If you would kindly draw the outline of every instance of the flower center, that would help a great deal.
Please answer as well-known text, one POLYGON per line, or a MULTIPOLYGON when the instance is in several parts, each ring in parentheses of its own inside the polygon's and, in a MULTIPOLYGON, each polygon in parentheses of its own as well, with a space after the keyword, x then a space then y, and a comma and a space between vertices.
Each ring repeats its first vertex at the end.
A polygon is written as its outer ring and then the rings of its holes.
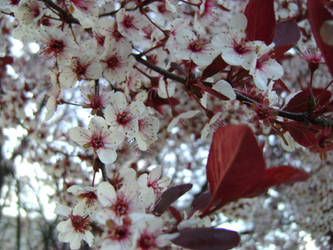
POLYGON ((130 122, 131 118, 129 117, 127 112, 124 112, 117 115, 117 122, 122 125, 124 126, 125 125, 129 122, 130 122))
POLYGON ((124 226, 113 225, 112 227, 109 227, 108 234, 108 238, 113 239, 111 240, 121 241, 127 238, 129 238, 128 237, 130 233, 127 226, 122 225, 124 226))
POLYGON ((241 43, 239 43, 235 41, 234 42, 233 49, 238 53, 236 54, 240 54, 241 55, 246 53, 250 51, 248 48, 241 43))
POLYGON ((97 195, 93 192, 92 191, 90 192, 84 193, 78 196, 81 198, 85 198, 86 199, 88 204, 93 204, 97 199, 97 195))
POLYGON ((101 136, 94 136, 93 138, 92 136, 90 143, 93 148, 96 149, 102 148, 104 145, 103 140, 101 136))
POLYGON ((132 16, 126 15, 123 20, 122 23, 124 27, 128 29, 130 28, 134 28, 133 21, 134 17, 132 16))
POLYGON ((138 241, 138 246, 142 249, 149 249, 153 247, 156 247, 155 240, 155 238, 147 234, 143 234, 145 235, 142 235, 138 241))
POLYGON ((119 65, 120 62, 117 56, 116 55, 112 55, 114 56, 109 57, 106 62, 108 68, 114 69, 115 68, 119 65))
POLYGON ((94 110, 98 110, 103 108, 102 98, 100 96, 96 96, 94 95, 90 97, 90 106, 89 104, 90 108, 92 108, 94 110))
POLYGON ((118 216, 122 216, 127 214, 128 208, 128 203, 121 199, 117 199, 119 200, 114 205, 113 209, 118 216))
POLYGON ((188 45, 188 49, 192 51, 193 52, 199 52, 203 50, 204 49, 204 45, 208 42, 199 41, 201 40, 195 40, 197 41, 193 41, 188 45))
POLYGON ((84 231, 88 228, 89 224, 89 216, 81 217, 83 216, 76 215, 72 215, 71 213, 70 217, 72 225, 75 231, 80 233, 84 233, 84 231))
POLYGON ((61 40, 51 40, 51 42, 49 44, 49 50, 48 48, 49 53, 53 53, 52 52, 57 55, 64 51, 65 46, 64 42, 61 40))
POLYGON ((76 61, 75 64, 74 69, 74 73, 78 76, 76 77, 80 78, 80 76, 85 75, 86 71, 87 71, 87 67, 83 65, 81 65, 79 61, 76 61))

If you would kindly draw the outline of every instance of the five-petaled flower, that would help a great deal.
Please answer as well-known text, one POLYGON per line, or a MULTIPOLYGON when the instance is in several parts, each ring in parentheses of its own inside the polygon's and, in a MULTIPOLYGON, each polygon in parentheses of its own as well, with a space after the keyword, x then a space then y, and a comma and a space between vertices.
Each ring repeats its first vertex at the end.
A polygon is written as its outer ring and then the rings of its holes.
POLYGON ((106 164, 109 164, 115 161, 117 156, 116 152, 115 152, 118 147, 123 141, 123 135, 115 128, 109 129, 103 118, 99 117, 93 117, 90 122, 88 129, 80 128, 81 127, 72 128, 69 132, 70 138, 78 144, 86 148, 91 147, 98 156, 101 161, 106 164))

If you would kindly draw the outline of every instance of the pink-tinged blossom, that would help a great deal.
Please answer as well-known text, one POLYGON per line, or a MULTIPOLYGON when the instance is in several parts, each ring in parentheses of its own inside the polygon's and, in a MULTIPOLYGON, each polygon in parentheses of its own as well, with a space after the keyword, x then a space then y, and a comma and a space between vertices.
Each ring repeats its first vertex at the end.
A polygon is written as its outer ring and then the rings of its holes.
POLYGON ((143 118, 145 116, 146 108, 142 101, 134 101, 129 104, 126 99, 126 96, 121 92, 115 92, 111 98, 111 105, 107 106, 104 112, 105 118, 107 123, 114 127, 118 128, 121 133, 131 139, 135 137, 139 129, 138 120, 143 118))
POLYGON ((85 28, 89 28, 93 27, 95 23, 98 19, 98 2, 94 0, 67 0, 72 4, 71 6, 73 10, 73 16, 78 19, 81 25, 85 28))
POLYGON ((52 27, 48 27, 48 29, 41 32, 40 37, 40 41, 41 39, 43 50, 40 52, 48 58, 56 58, 60 64, 69 59, 72 51, 77 48, 74 43, 71 36, 73 36, 69 33, 52 27))
POLYGON ((37 24, 38 20, 45 14, 44 10, 38 1, 27 1, 23 2, 22 0, 23 3, 19 5, 19 6, 15 11, 15 17, 19 19, 20 24, 25 26, 25 27, 29 26, 33 27, 34 25, 32 24, 37 24))
POLYGON ((135 170, 129 167, 125 166, 115 166, 115 168, 111 169, 107 169, 109 178, 108 180, 114 188, 115 190, 119 190, 121 188, 126 185, 132 185, 136 182, 137 176, 136 177, 137 174, 135 170))
POLYGON ((242 66, 244 69, 249 70, 255 65, 257 57, 256 52, 256 48, 255 43, 251 42, 247 42, 245 39, 245 30, 247 25, 247 21, 246 17, 242 14, 237 14, 231 19, 230 26, 230 32, 226 34, 222 33, 214 37, 212 43, 215 47, 220 49, 222 59, 229 64, 235 66, 242 66))
POLYGON ((119 31, 117 23, 114 19, 104 18, 100 19, 99 18, 96 24, 93 29, 96 33, 101 35, 108 39, 112 40, 113 43, 119 43, 128 42, 127 38, 124 37, 119 31))
POLYGON ((145 17, 138 11, 126 11, 122 8, 117 12, 116 16, 117 26, 120 33, 131 41, 139 41, 141 40, 137 38, 142 38, 144 35, 142 29, 149 24, 145 17))
POLYGON ((208 33, 212 32, 216 33, 221 31, 224 27, 223 19, 220 16, 224 14, 223 11, 219 5, 218 1, 212 0, 202 0, 200 6, 200 8, 195 12, 194 21, 193 25, 195 30, 198 31, 208 33))
POLYGON ((15 11, 18 7, 21 1, 22 0, 2 0, 0 3, 0 9, 10 12, 15 12, 15 11))
POLYGON ((90 218, 95 216, 95 214, 98 209, 97 193, 97 189, 94 187, 89 186, 85 186, 73 185, 67 189, 67 192, 74 194, 78 199, 78 202, 73 209, 73 213, 75 214, 88 215, 91 217, 90 218))
POLYGON ((283 69, 281 65, 275 60, 271 58, 271 50, 273 46, 273 43, 271 46, 267 46, 263 44, 264 43, 257 41, 261 44, 258 47, 257 55, 257 59, 255 67, 251 69, 249 73, 253 76, 253 80, 257 88, 261 89, 262 90, 266 90, 267 88, 267 84, 269 79, 273 80, 277 80, 283 76, 283 69))
POLYGON ((148 115, 143 118, 138 120, 138 131, 136 135, 135 136, 136 141, 138 144, 139 149, 145 151, 147 150, 149 146, 157 140, 157 134, 159 130, 159 119, 153 116, 149 115, 148 115))
POLYGON ((122 143, 123 139, 122 134, 118 132, 116 128, 108 129, 104 119, 100 117, 95 117, 90 120, 88 129, 81 128, 79 127, 73 128, 69 131, 69 135, 71 139, 81 146, 88 148, 92 148, 102 162, 106 164, 109 164, 115 161, 117 156, 116 151, 117 147, 122 143))
POLYGON ((114 217, 111 213, 105 212, 100 214, 99 221, 101 224, 105 225, 106 230, 102 236, 102 241, 100 249, 103 250, 135 250, 135 242, 137 233, 136 230, 136 225, 134 225, 130 217, 114 217))
POLYGON ((100 111, 104 109, 105 107, 111 103, 111 93, 110 89, 105 86, 101 85, 99 85, 99 93, 94 93, 96 92, 95 87, 95 81, 88 81, 80 86, 81 95, 82 95, 84 101, 83 106, 83 107, 92 109, 92 114, 96 114, 100 111))
POLYGON ((196 65, 201 66, 206 66, 210 64, 214 59, 218 55, 219 51, 215 49, 211 42, 207 37, 207 35, 203 35, 197 34, 192 31, 188 29, 185 29, 177 32, 175 39, 177 45, 173 51, 173 55, 175 59, 182 60, 192 60, 196 65))
POLYGON ((158 1, 152 2, 149 6, 149 8, 156 14, 156 18, 155 16, 154 20, 159 26, 161 26, 165 25, 165 22, 170 22, 176 18, 177 10, 177 6, 176 8, 177 2, 177 0, 166 0, 162 1, 158 1))
POLYGON ((130 56, 131 50, 131 46, 129 42, 125 41, 121 43, 116 43, 112 40, 108 39, 105 42, 105 50, 100 60, 102 64, 103 68, 103 75, 108 81, 113 82, 113 81, 117 82, 121 82, 125 80, 134 63, 134 59, 130 56))
POLYGON ((63 87, 68 88, 73 87, 74 83, 79 80, 89 80, 100 79, 102 71, 102 67, 100 63, 96 59, 96 54, 94 49, 90 49, 85 53, 73 53, 71 61, 67 63, 62 65, 61 69, 60 78, 60 82, 63 87))
POLYGON ((140 188, 140 196, 143 201, 145 205, 145 208, 149 210, 151 209, 155 202, 160 196, 167 188, 171 182, 170 178, 166 177, 162 177, 162 170, 161 166, 157 166, 159 167, 154 168, 149 174, 145 173, 141 175, 140 176, 137 181, 138 184, 140 188))
POLYGON ((314 48, 308 48, 310 49, 306 49, 301 53, 301 57, 309 63, 318 64, 323 62, 324 61, 322 55, 321 55, 319 50, 314 48))
POLYGON ((69 207, 63 206, 57 206, 56 212, 64 216, 68 216, 68 219, 59 223, 57 226, 57 230, 59 231, 58 238, 61 242, 69 243, 71 249, 79 249, 81 245, 81 241, 84 240, 90 247, 93 245, 94 237, 92 233, 90 232, 91 228, 90 223, 90 219, 88 215, 84 215, 79 213, 77 214, 71 211, 69 207))
POLYGON ((99 184, 97 191, 98 199, 102 207, 105 208, 116 217, 128 216, 132 213, 145 213, 143 202, 138 195, 138 187, 136 182, 127 185, 123 185, 120 189, 116 191, 110 183, 106 182, 103 182, 99 184))
POLYGON ((146 215, 138 221, 138 227, 137 232, 138 234, 136 244, 136 250, 156 250, 161 249, 172 242, 169 242, 178 234, 164 234, 163 229, 163 221, 161 218, 151 215, 146 215))

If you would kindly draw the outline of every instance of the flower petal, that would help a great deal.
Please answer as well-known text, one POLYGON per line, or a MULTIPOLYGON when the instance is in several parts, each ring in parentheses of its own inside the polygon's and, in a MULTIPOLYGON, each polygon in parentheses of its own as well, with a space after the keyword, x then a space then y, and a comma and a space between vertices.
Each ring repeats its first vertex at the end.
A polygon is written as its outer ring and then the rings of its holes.
POLYGON ((100 160, 105 164, 109 164, 113 163, 116 159, 117 157, 117 153, 112 149, 106 148, 102 148, 97 150, 97 154, 100 160))
POLYGON ((97 194, 99 202, 105 207, 110 207, 114 202, 116 198, 116 192, 114 188, 110 183, 106 182, 101 182, 103 183, 100 183, 97 190, 97 194))
POLYGON ((69 135, 71 139, 72 140, 81 146, 90 142, 90 134, 86 129, 78 127, 76 127, 69 130, 69 135))

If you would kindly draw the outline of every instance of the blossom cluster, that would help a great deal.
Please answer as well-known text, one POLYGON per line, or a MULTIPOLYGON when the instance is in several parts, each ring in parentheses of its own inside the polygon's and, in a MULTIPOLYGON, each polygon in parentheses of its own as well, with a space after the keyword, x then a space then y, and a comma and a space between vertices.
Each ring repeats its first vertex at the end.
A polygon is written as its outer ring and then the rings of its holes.
POLYGON ((59 204, 56 211, 59 215, 67 217, 68 219, 58 224, 57 229, 59 232, 59 241, 70 243, 71 249, 79 249, 83 239, 90 247, 94 245, 95 238, 95 246, 100 246, 101 249, 155 249, 170 244, 169 240, 176 236, 169 233, 172 229, 171 225, 166 225, 166 221, 161 218, 154 215, 153 212, 154 205, 162 193, 169 185, 170 181, 167 177, 161 177, 161 167, 157 167, 151 171, 149 175, 145 173, 136 178, 136 172, 130 168, 123 168, 108 181, 102 182, 96 187, 73 185, 66 190, 76 196, 77 202, 73 208, 65 206, 59 204), (94 237, 91 231, 93 226, 104 228, 104 232, 99 236, 94 237))
MULTIPOLYGON (((177 186, 181 181, 188 182, 188 176, 202 175, 203 162, 200 156, 189 156, 188 152, 176 154, 175 147, 192 148, 200 144, 211 145, 211 136, 223 125, 247 123, 251 129, 245 129, 248 135, 253 130, 261 142, 274 138, 272 143, 263 143, 259 149, 269 155, 278 141, 280 155, 289 152, 287 156, 278 158, 279 165, 288 165, 291 158, 303 149, 318 153, 327 160, 327 152, 333 148, 330 118, 332 109, 330 85, 327 68, 314 42, 319 37, 324 45, 331 46, 332 19, 324 22, 323 27, 314 39, 306 14, 307 3, 292 0, 266 1, 263 9, 267 8, 272 14, 265 14, 265 23, 259 22, 254 1, 200 0, 187 1, 167 0, 147 1, 99 0, 3 0, 0 4, 0 23, 4 37, 10 24, 11 36, 28 44, 39 44, 39 54, 14 63, 8 52, 7 45, 0 49, 1 107, 1 125, 5 128, 15 125, 25 131, 21 144, 12 155, 12 159, 21 154, 26 156, 30 162, 40 162, 56 184, 54 197, 58 202, 56 213, 66 218, 57 224, 58 240, 69 244, 71 249, 79 249, 83 241, 91 247, 106 249, 159 249, 176 245, 193 248, 191 244, 180 242, 188 228, 208 228, 221 222, 217 217, 201 217, 196 213, 195 202, 183 202, 192 209, 186 213, 168 204, 168 211, 157 212, 165 193, 175 186, 177 195, 167 201, 174 201, 187 191, 188 186, 177 186), (24 65, 29 66, 21 80, 7 74, 12 63, 17 73, 24 65), (150 166, 162 162, 164 171, 174 178, 162 177, 162 167, 157 167, 150 171, 150 166), (173 169, 166 168, 170 161, 174 163, 173 169), (299 74, 294 73, 295 68, 301 69, 299 74), (35 63, 36 58, 43 61, 39 64, 35 63)), ((292 182, 291 174, 277 174, 280 180, 266 168, 262 155, 257 153, 256 158, 261 160, 263 178, 244 191, 245 198, 258 195, 272 185, 292 182)), ((247 219, 254 213, 254 200, 243 200, 219 210, 234 219, 247 219)), ((307 203, 316 203, 321 210, 322 191, 311 200, 305 190, 312 189, 300 183, 290 194, 306 198, 307 203)), ((204 178, 191 180, 199 197, 213 185, 204 178)), ((223 187, 216 189, 215 198, 227 188, 222 178, 232 176, 227 174, 215 182, 223 187)), ((217 160, 211 159, 212 165, 221 159, 222 141, 215 142, 217 160)), ((319 222, 321 236, 330 232, 330 224, 319 222)), ((314 234, 303 221, 295 217, 301 227, 314 234)), ((303 204, 297 200, 287 207, 292 210, 303 204)), ((301 212, 312 221, 313 210, 301 212)), ((243 193, 227 198, 228 202, 242 197, 243 193)), ((239 244, 236 236, 226 248, 239 244)), ((213 210, 220 205, 210 200, 209 205, 213 210)), ((325 5, 324 9, 331 14, 331 7, 325 5)), ((202 147, 198 147, 197 154, 202 154, 202 147)), ((250 142, 257 145, 252 136, 250 142)), ((324 177, 320 171, 319 180, 324 177)), ((328 65, 327 55, 323 54, 328 65)), ((325 209, 331 208, 325 203, 325 209)))

